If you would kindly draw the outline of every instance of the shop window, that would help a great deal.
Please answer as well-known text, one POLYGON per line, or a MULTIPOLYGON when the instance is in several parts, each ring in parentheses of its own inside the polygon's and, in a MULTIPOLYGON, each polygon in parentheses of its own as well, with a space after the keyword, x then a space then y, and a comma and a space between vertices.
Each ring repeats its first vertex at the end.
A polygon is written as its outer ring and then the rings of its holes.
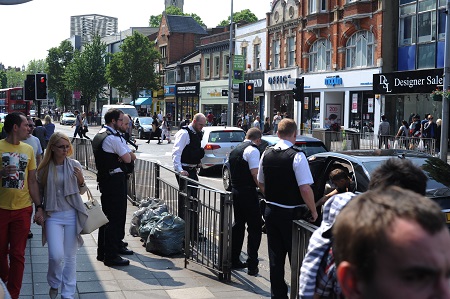
POLYGON ((435 67, 436 55, 436 43, 429 43, 427 44, 419 44, 417 47, 418 51, 417 56, 417 69, 429 68, 433 68, 435 67))
POLYGON ((295 37, 289 37, 288 40, 288 66, 294 66, 295 64, 295 52, 296 48, 295 41, 295 37))
POLYGON ((368 67, 373 66, 374 62, 374 56, 373 58, 375 44, 374 41, 374 36, 372 32, 366 31, 358 31, 350 37, 347 43, 346 48, 346 64, 347 68, 355 68, 368 67))
POLYGON ((327 39, 321 39, 314 42, 310 49, 309 56, 309 71, 312 72, 326 71, 331 69, 331 42, 327 39))
POLYGON ((209 57, 204 57, 204 76, 205 78, 209 78, 210 76, 210 57, 208 56, 209 57))
POLYGON ((272 52, 273 50, 273 55, 272 68, 275 69, 280 68, 280 41, 278 40, 274 40, 273 43, 272 52))

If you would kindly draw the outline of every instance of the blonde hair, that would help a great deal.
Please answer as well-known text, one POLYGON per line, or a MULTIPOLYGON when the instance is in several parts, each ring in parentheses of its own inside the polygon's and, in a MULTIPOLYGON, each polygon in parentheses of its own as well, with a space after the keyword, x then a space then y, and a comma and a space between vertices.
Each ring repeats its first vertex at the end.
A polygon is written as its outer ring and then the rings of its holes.
POLYGON ((46 115, 44 119, 45 124, 53 123, 52 122, 51 117, 48 115, 46 115))
POLYGON ((73 147, 68 136, 61 132, 54 132, 51 136, 48 142, 45 152, 44 156, 37 170, 38 176, 38 181, 45 186, 47 182, 48 174, 50 166, 54 167, 53 161, 53 157, 54 153, 52 148, 61 138, 69 143, 69 148, 67 152, 67 156, 72 156, 73 152, 73 147))

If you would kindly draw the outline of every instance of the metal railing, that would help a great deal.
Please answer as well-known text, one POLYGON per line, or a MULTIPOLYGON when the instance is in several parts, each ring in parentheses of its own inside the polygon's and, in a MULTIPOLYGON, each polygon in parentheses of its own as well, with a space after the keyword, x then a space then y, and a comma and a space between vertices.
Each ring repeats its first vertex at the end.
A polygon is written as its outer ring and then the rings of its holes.
MULTIPOLYGON (((181 176, 173 170, 154 162, 137 159, 135 162, 134 171, 128 180, 128 198, 134 205, 138 205, 142 199, 149 197, 162 199, 167 206, 169 212, 184 219, 186 227, 184 244, 185 266, 191 261, 201 265, 217 273, 219 280, 231 281, 231 256, 232 196, 230 192, 220 191, 191 179, 181 176), (172 184, 175 177, 179 182, 179 186, 172 184)), ((74 156, 82 165, 91 171, 96 172, 95 162, 92 150, 91 140, 73 138, 74 156)))
POLYGON ((297 299, 299 294, 299 281, 300 269, 303 259, 306 254, 309 243, 310 238, 313 233, 318 227, 306 221, 302 220, 293 220, 292 239, 291 267, 291 280, 290 299, 297 299))

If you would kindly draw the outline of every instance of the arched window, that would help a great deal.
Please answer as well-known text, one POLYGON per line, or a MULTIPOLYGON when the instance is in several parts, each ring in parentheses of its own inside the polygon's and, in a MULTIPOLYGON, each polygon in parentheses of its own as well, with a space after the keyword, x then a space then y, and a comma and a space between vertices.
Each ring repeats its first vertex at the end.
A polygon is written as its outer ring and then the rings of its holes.
POLYGON ((375 46, 374 37, 373 33, 366 31, 358 31, 350 37, 347 42, 346 49, 346 68, 352 68, 369 67, 374 65, 374 50, 375 46))
POLYGON ((326 71, 331 69, 331 42, 327 39, 319 39, 313 43, 310 49, 309 56, 309 72, 315 72, 326 71))

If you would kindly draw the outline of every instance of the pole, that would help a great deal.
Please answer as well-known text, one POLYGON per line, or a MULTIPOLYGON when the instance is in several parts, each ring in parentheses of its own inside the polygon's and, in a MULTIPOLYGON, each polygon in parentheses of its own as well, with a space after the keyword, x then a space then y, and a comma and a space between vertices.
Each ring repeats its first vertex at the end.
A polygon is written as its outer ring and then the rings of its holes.
POLYGON ((228 93, 228 97, 227 118, 227 125, 230 126, 232 125, 232 111, 231 107, 232 105, 231 101, 232 93, 232 89, 233 83, 232 85, 233 67, 234 50, 233 43, 233 0, 231 0, 231 5, 230 24, 230 28, 229 49, 229 62, 228 93))
MULTIPOLYGON (((440 159, 447 163, 448 144, 449 108, 449 99, 443 96, 442 105, 442 118, 441 131, 440 154, 440 159)), ((450 0, 447 0, 446 5, 446 20, 445 43, 444 70, 444 75, 443 90, 448 90, 450 86, 450 22, 449 18, 450 8, 450 0)))

